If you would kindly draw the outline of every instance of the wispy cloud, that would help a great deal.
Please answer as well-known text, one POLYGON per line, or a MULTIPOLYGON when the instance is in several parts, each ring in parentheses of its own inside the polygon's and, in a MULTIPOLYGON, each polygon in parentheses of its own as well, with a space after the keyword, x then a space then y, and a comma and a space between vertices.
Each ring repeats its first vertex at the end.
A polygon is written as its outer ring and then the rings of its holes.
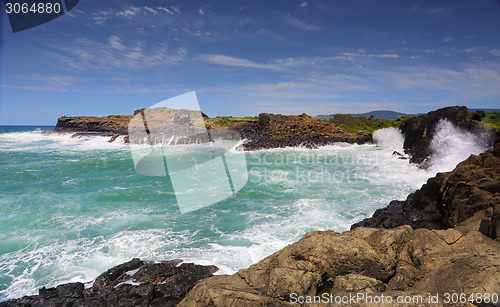
POLYGON ((112 35, 108 37, 108 42, 109 42, 111 47, 118 50, 124 50, 125 48, 125 46, 121 43, 121 39, 116 35, 112 35))
POLYGON ((142 11, 147 11, 143 9, 145 8, 137 7, 129 7, 124 10, 117 13, 116 15, 121 17, 125 17, 129 18, 136 15, 142 11))
POLYGON ((453 40, 453 37, 449 36, 447 36, 442 40, 445 42, 449 42, 453 40))
POLYGON ((117 17, 123 19, 131 19, 136 18, 139 16, 154 16, 161 17, 162 14, 175 15, 180 14, 180 9, 175 6, 169 8, 160 6, 155 7, 141 6, 142 7, 134 6, 126 6, 125 8, 119 9, 113 9, 101 10, 94 12, 90 15, 90 20, 94 21, 94 24, 101 25, 106 23, 106 22, 114 17, 117 17))
POLYGON ((479 47, 469 47, 471 48, 466 48, 462 50, 466 53, 472 53, 480 51, 482 49, 479 47))
POLYGON ((278 65, 274 64, 264 64, 258 63, 245 59, 234 57, 224 55, 214 54, 207 54, 202 56, 202 59, 207 62, 214 64, 227 66, 238 67, 271 70, 282 70, 283 68, 278 65))
POLYGON ((158 44, 152 46, 141 41, 136 41, 132 43, 124 41, 116 35, 112 35, 107 38, 106 43, 88 39, 77 39, 71 44, 60 46, 59 49, 64 51, 64 55, 58 55, 62 59, 69 65, 80 70, 101 69, 104 67, 111 68, 131 68, 138 69, 150 67, 160 67, 176 65, 183 61, 189 51, 184 48, 179 48, 172 50, 168 48, 166 44, 158 44))
POLYGON ((316 32, 320 30, 319 26, 314 24, 310 24, 302 21, 297 18, 290 15, 285 15, 284 17, 283 15, 283 20, 289 25, 302 30, 311 31, 316 31, 316 32))
POLYGON ((432 9, 426 10, 424 12, 431 15, 440 15, 452 13, 450 9, 443 8, 441 7, 437 7, 432 9))
POLYGON ((46 92, 72 92, 77 91, 80 89, 75 85, 83 79, 72 76, 66 75, 43 75, 35 74, 31 76, 24 76, 20 77, 16 76, 11 76, 8 78, 10 82, 4 83, 0 85, 0 87, 5 88, 18 89, 31 91, 46 92))
POLYGON ((304 8, 308 6, 308 2, 304 1, 305 2, 302 2, 298 5, 299 7, 304 8))
POLYGON ((359 50, 356 52, 345 52, 341 54, 347 58, 345 59, 351 59, 355 57, 377 58, 399 58, 399 55, 393 52, 389 53, 367 53, 363 50, 359 50))
POLYGON ((500 48, 496 48, 498 49, 492 49, 488 52, 491 54, 495 56, 500 56, 500 48))

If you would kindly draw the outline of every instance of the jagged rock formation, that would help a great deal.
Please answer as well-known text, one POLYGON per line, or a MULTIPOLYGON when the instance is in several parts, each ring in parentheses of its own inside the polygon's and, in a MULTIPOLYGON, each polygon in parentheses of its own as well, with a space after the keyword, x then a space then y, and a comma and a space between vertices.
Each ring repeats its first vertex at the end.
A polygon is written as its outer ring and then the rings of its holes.
MULTIPOLYGON (((255 264, 232 275, 216 276, 203 280, 193 288, 178 306, 292 306, 300 295, 307 303, 307 297, 341 296, 359 292, 393 297, 400 296, 422 296, 422 304, 407 304, 406 306, 428 306, 429 295, 441 294, 439 302, 443 303, 443 293, 461 292, 466 293, 498 293, 500 289, 500 244, 474 230, 465 235, 456 230, 434 230, 420 229, 414 230, 409 226, 401 226, 394 229, 357 228, 351 231, 340 234, 333 231, 319 231, 306 234, 302 239, 255 264)), ((378 304, 362 304, 367 301, 359 301, 357 306, 375 306, 378 304)), ((324 306, 340 306, 332 301, 324 306)), ((405 306, 405 304, 389 304, 396 306, 405 306)), ((342 306, 353 306, 348 303, 342 306)))
MULTIPOLYGON (((304 146, 312 148, 337 142, 360 143, 370 142, 372 138, 370 134, 359 134, 349 133, 334 125, 320 120, 304 116, 290 116, 262 113, 257 120, 251 120, 235 122, 229 127, 214 127, 206 125, 211 138, 235 139, 241 137, 247 141, 244 145, 244 149, 251 150, 292 146, 304 146)), ((74 117, 60 117, 54 130, 63 132, 94 133, 108 134, 113 138, 109 141, 114 141, 117 135, 128 135, 129 123, 133 116, 121 115, 119 116, 97 117, 86 117, 82 116, 74 117)), ((169 123, 166 128, 173 129, 180 129, 186 122, 187 110, 180 110, 175 113, 166 108, 159 108, 154 113, 150 109, 148 113, 149 121, 148 125, 165 129, 162 124, 169 123), (174 113, 178 118, 174 117, 174 113)), ((140 114, 142 110, 135 110, 134 115, 140 114)), ((202 138, 199 132, 197 139, 202 138)), ((196 128, 201 126, 195 123, 196 128)))
POLYGON ((461 129, 472 132, 477 135, 482 135, 487 134, 485 129, 481 126, 471 121, 467 121, 467 115, 468 109, 464 106, 454 106, 440 109, 418 116, 409 119, 400 127, 405 137, 404 146, 405 152, 411 156, 410 162, 425 165, 425 161, 432 153, 430 146, 431 141, 436 131, 435 128, 440 120, 448 120, 456 126, 461 129))
POLYGON ((135 258, 130 261, 112 268, 100 275, 90 288, 86 289, 84 283, 71 283, 59 285, 55 288, 43 288, 39 290, 39 295, 29 296, 0 303, 0 307, 23 306, 86 306, 90 307, 99 306, 175 306, 193 287, 200 280, 211 276, 219 269, 214 266, 203 266, 190 263, 184 263, 180 260, 148 262, 135 258))
POLYGON ((260 113, 257 123, 247 123, 230 128, 241 133, 243 138, 248 140, 244 145, 245 149, 250 150, 285 147, 292 146, 304 146, 312 148, 337 142, 358 143, 364 143, 369 142, 373 139, 370 134, 359 134, 349 133, 332 124, 323 122, 319 119, 312 118, 305 116, 288 116, 277 114, 260 113))
POLYGON ((392 228, 402 225, 409 225, 415 228, 444 229, 455 227, 460 230, 467 231, 471 229, 478 230, 493 239, 500 240, 500 148, 499 144, 500 136, 496 136, 495 150, 478 155, 472 155, 467 159, 459 164, 452 172, 440 173, 435 177, 431 178, 419 190, 409 195, 406 201, 392 201, 388 207, 377 210, 373 216, 351 226, 351 229, 362 226, 384 228, 392 228))
POLYGON ((128 124, 132 117, 128 115, 118 115, 120 116, 96 117, 88 117, 84 116, 70 117, 63 116, 59 118, 56 126, 54 130, 64 132, 90 132, 109 133, 123 135, 128 134, 128 124))

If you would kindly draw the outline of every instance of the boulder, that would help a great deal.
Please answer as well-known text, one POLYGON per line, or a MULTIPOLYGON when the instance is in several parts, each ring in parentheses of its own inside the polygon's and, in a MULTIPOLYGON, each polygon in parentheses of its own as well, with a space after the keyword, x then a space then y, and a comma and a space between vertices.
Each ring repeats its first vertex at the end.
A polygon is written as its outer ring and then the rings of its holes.
MULTIPOLYGON (((298 297, 319 298, 362 294, 366 296, 389 296, 395 300, 398 295, 407 297, 418 296, 423 300, 419 303, 400 303, 393 306, 427 306, 431 295, 440 294, 439 307, 442 302, 444 293, 500 293, 500 244, 476 231, 470 231, 465 235, 455 229, 443 230, 413 229, 409 226, 401 226, 393 229, 377 229, 360 227, 348 232, 320 231, 308 233, 303 238, 255 264, 234 274, 210 277, 197 284, 179 304, 181 306, 288 306, 298 297)), ((384 306, 383 304, 371 303, 366 299, 356 304, 340 304, 340 306, 384 306)), ((325 306, 339 306, 329 300, 325 306)), ((322 305, 317 302, 309 306, 322 305)), ((473 306, 471 303, 462 306, 473 306)))
POLYGON ((184 263, 180 260, 153 262, 143 261, 135 257, 130 261, 112 268, 103 273, 96 278, 92 286, 86 289, 84 283, 70 283, 47 289, 45 287, 39 290, 39 294, 34 296, 28 296, 0 303, 0 307, 21 306, 131 306, 176 306, 180 301, 198 281, 211 276, 218 270, 215 266, 203 266, 190 263, 184 263))

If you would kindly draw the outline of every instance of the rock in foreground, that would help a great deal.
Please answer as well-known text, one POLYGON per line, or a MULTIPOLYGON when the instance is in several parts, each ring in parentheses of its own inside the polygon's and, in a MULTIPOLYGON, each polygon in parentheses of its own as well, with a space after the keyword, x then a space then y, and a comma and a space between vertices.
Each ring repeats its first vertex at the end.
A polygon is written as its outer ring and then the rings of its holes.
MULTIPOLYGON (((443 293, 474 293, 491 294, 500 292, 500 244, 476 231, 472 231, 465 235, 455 229, 443 230, 412 229, 409 225, 392 229, 358 228, 341 234, 333 231, 321 231, 308 233, 298 242, 290 245, 257 263, 232 275, 215 276, 204 280, 197 284, 181 302, 178 306, 290 306, 301 298, 307 302, 307 297, 331 297, 362 293, 377 296, 410 296, 422 298, 422 303, 402 304, 398 306, 423 306, 428 305, 429 296, 439 293, 439 302, 443 303, 443 293)), ((371 306, 365 301, 358 301, 359 306, 371 306)), ((348 302, 345 306, 354 306, 348 302)))
POLYGON ((179 260, 156 262, 148 262, 135 258, 130 261, 112 268, 100 275, 89 289, 85 289, 84 283, 71 283, 59 285, 55 288, 43 288, 39 290, 39 295, 29 296, 0 303, 0 307, 21 306, 139 306, 175 306, 193 287, 200 280, 211 276, 219 269, 214 266, 203 266, 190 263, 183 263, 179 260))

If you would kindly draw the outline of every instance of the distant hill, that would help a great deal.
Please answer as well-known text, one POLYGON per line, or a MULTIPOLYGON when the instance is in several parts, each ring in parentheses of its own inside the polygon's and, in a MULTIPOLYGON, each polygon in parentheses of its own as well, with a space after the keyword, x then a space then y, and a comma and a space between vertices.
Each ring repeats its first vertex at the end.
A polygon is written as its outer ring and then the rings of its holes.
MULTIPOLYGON (((369 112, 356 114, 348 114, 356 117, 357 116, 363 116, 367 117, 371 115, 373 115, 375 119, 386 119, 390 120, 394 119, 398 117, 405 116, 413 115, 415 114, 410 114, 397 112, 388 110, 377 110, 369 112)), ((334 113, 330 115, 319 115, 315 117, 321 119, 326 120, 330 119, 334 117, 334 113)))
POLYGON ((469 112, 474 112, 478 110, 483 110, 487 112, 500 112, 500 109, 481 109, 476 108, 472 109, 468 109, 469 112))

